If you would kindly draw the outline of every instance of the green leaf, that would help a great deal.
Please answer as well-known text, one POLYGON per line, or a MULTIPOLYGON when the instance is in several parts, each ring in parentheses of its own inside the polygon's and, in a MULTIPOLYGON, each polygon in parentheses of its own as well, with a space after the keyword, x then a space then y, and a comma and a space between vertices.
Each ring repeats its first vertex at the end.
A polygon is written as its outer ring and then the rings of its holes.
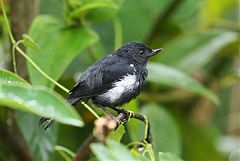
POLYGON ((84 1, 80 3, 78 3, 70 4, 70 10, 68 14, 67 12, 67 16, 74 21, 77 19, 80 20, 85 20, 93 22, 98 22, 106 20, 112 17, 116 14, 120 7, 123 1, 124 0, 87 0, 89 1, 84 1))
MULTIPOLYGON (((150 123, 152 136, 153 140, 153 149, 156 155, 159 151, 163 152, 171 152, 175 154, 181 154, 181 139, 179 129, 178 129, 175 121, 171 115, 162 107, 158 105, 154 104, 148 104, 143 107, 141 113, 147 116, 148 118, 150 123)), ((143 137, 143 131, 145 131, 141 128, 139 128, 138 133, 139 135, 140 131, 143 137)))
POLYGON ((64 124, 67 124, 75 126, 83 126, 83 122, 82 122, 80 117, 74 109, 72 108, 61 99, 57 94, 52 91, 48 90, 44 88, 32 87, 24 85, 18 84, 0 83, 0 105, 2 105, 27 112, 30 112, 40 116, 43 116, 52 118, 55 120, 64 124))
MULTIPOLYGON (((54 127, 51 128, 46 131, 41 129, 37 124, 40 118, 36 116, 29 113, 24 112, 20 111, 15 111, 15 117, 17 121, 18 126, 22 133, 24 138, 29 146, 31 151, 33 155, 34 160, 39 161, 45 160, 46 161, 49 159, 49 153, 53 151, 53 147, 56 143, 56 128, 54 127), (41 144, 38 143, 41 142, 41 144)), ((6 84, 6 83, 10 85, 13 84, 21 84, 26 86, 30 86, 27 82, 20 77, 16 75, 15 74, 5 70, 0 70, 0 84, 6 84)), ((0 94, 1 96, 1 91, 0 94)))
POLYGON ((183 35, 171 41, 165 46, 163 48, 165 49, 163 54, 159 57, 159 61, 166 64, 170 65, 175 66, 180 69, 189 73, 193 72, 197 69, 201 68, 213 59, 213 58, 219 51, 230 43, 234 42, 238 39, 238 35, 236 32, 221 30, 211 30, 213 31, 205 32, 195 33, 187 35, 183 35))
POLYGON ((149 1, 139 0, 126 0, 124 4, 122 6, 119 14, 122 23, 122 27, 124 42, 134 41, 139 40, 143 41, 146 37, 155 21, 156 21, 157 15, 161 15, 161 14, 169 4, 171 2, 168 0, 153 0, 149 1))
POLYGON ((108 140, 107 143, 107 147, 101 144, 93 144, 92 143, 91 148, 93 152, 97 157, 100 161, 116 161, 123 160, 129 161, 133 161, 137 160, 135 159, 127 148, 118 142, 117 142, 113 140, 108 140))
POLYGON ((115 140, 120 142, 122 138, 125 133, 125 130, 123 125, 121 125, 121 127, 120 125, 116 131, 112 131, 108 137, 106 138, 110 140, 115 140))
POLYGON ((27 84, 29 83, 17 75, 9 71, 0 69, 0 83, 10 83, 8 84, 13 83, 18 83, 27 84))
POLYGON ((197 81, 191 78, 191 77, 177 69, 167 65, 165 65, 158 63, 149 63, 148 66, 149 73, 148 77, 148 81, 155 83, 159 83, 159 84, 177 87, 183 88, 184 89, 190 91, 208 98, 214 102, 214 103, 219 104, 219 101, 217 97, 210 91, 197 81))
POLYGON ((115 158, 114 157, 110 150, 102 144, 98 144, 94 143, 95 144, 91 144, 91 149, 92 151, 97 157, 100 161, 119 161, 115 158))
POLYGON ((65 161, 71 161, 72 159, 75 155, 73 152, 65 147, 61 146, 55 146, 55 150, 63 157, 65 161))
POLYGON ((226 160, 226 156, 220 151, 219 150, 218 146, 216 146, 219 142, 219 136, 221 135, 217 129, 216 131, 216 126, 208 125, 210 126, 199 126, 199 124, 194 124, 189 117, 182 117, 183 115, 181 114, 176 117, 179 127, 181 131, 182 137, 184 144, 183 149, 184 147, 184 155, 187 161, 188 160, 203 160, 220 161, 224 161, 226 160))
POLYGON ((38 126, 39 118, 39 116, 36 116, 30 113, 28 113, 20 111, 15 111, 15 117, 17 121, 18 126, 32 154, 34 154, 33 157, 34 161, 49 161, 50 159, 51 153, 54 152, 54 145, 56 145, 57 139, 57 126, 53 126, 47 130, 44 130, 38 126))
MULTIPOLYGON (((76 27, 68 28, 58 20, 52 17, 48 16, 38 16, 34 21, 30 29, 29 34, 36 42, 39 46, 41 50, 37 51, 30 48, 27 50, 30 58, 44 71, 54 79, 58 80, 68 66, 77 54, 78 54, 92 44, 97 41, 98 37, 93 31, 87 28, 83 27, 76 27)), ((46 85, 51 88, 55 85, 54 84, 41 75, 37 70, 28 63, 29 74, 32 84, 37 85, 46 85)))
POLYGON ((171 153, 166 152, 168 153, 159 152, 158 155, 159 153, 159 161, 184 161, 177 156, 171 153))
POLYGON ((31 37, 26 34, 24 34, 23 37, 23 44, 28 48, 30 48, 36 50, 40 50, 39 46, 37 44, 31 37))

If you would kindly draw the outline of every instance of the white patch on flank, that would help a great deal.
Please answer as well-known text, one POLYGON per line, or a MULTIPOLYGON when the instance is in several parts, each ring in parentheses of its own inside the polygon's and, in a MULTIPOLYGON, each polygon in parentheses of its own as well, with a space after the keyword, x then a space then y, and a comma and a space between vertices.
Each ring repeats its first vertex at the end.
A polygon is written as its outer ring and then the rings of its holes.
POLYGON ((134 64, 130 64, 131 67, 134 67, 134 64))
POLYGON ((137 87, 139 84, 136 79, 136 75, 127 75, 122 78, 122 79, 118 81, 113 84, 114 87, 106 92, 106 93, 99 95, 100 98, 106 98, 104 99, 108 98, 110 102, 114 102, 115 100, 119 99, 122 94, 127 91, 130 91, 137 87))

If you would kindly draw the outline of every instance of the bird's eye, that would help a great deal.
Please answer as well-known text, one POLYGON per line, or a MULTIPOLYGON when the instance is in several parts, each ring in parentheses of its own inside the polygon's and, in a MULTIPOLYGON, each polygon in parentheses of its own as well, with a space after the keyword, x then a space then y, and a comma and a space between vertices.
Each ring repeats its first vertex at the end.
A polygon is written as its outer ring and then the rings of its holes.
POLYGON ((140 54, 143 54, 145 52, 142 50, 141 49, 140 54))

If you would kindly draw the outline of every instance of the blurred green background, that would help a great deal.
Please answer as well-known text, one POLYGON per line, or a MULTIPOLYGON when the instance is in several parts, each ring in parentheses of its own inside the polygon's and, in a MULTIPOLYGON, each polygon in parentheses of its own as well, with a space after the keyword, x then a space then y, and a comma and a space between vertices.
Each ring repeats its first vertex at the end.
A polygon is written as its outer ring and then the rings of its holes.
MULTIPOLYGON (((153 138, 153 149, 156 155, 160 152, 169 152, 186 161, 235 161, 240 160, 240 70, 239 37, 240 28, 239 15, 239 1, 235 0, 64 0, 4 0, 5 5, 13 34, 16 40, 22 39, 22 34, 28 34, 38 46, 35 50, 31 42, 21 47, 37 65, 53 78, 69 89, 73 87, 79 76, 86 68, 107 54, 112 52, 123 44, 132 41, 140 41, 146 43, 152 48, 164 48, 163 52, 152 59, 148 66, 149 76, 143 91, 139 97, 123 108, 147 115, 150 121, 153 138)), ((85 124, 82 128, 55 123, 47 132, 38 127, 38 121, 40 117, 33 114, 2 107, 8 107, 1 98, 0 100, 0 147, 0 160, 5 161, 25 160, 48 161, 58 161, 67 160, 55 146, 60 145, 74 152, 78 149, 92 132, 95 117, 80 104, 76 108, 85 124)), ((65 93, 44 77, 24 59, 21 55, 17 54, 16 58, 18 74, 34 86, 43 86, 52 88, 64 97, 68 97, 65 93)), ((0 51, 0 68, 13 71, 12 63, 11 46, 4 20, 1 14, 0 51)), ((126 145, 131 142, 139 141, 143 134, 143 125, 135 120, 130 120, 125 128, 125 132, 122 137, 123 128, 115 132, 120 134, 122 143, 126 145)), ((93 108, 100 115, 104 114, 99 108, 93 108)), ((98 153, 94 152, 99 160, 103 160, 98 153)), ((89 160, 96 160, 93 154, 89 160)), ((165 161, 177 161, 169 158, 165 161)), ((4 95, 3 89, 0 95, 4 95)))

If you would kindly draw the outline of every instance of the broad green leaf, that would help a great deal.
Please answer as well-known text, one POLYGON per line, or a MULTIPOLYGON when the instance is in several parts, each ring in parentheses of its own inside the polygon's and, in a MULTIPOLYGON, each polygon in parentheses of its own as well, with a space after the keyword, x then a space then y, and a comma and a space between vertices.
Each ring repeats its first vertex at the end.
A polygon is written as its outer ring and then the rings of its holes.
MULTIPOLYGON (((35 41, 38 45, 40 47, 40 51, 32 50, 30 47, 28 50, 28 54, 33 61, 35 61, 38 66, 55 80, 58 80, 61 75, 77 54, 78 54, 90 45, 97 41, 98 37, 94 32, 87 28, 83 27, 67 27, 60 21, 52 17, 48 16, 38 16, 34 21, 30 29, 29 34, 35 41)), ((28 63, 28 67, 31 81, 33 85, 46 85, 51 88, 55 85, 44 77, 33 67, 28 63)))
POLYGON ((133 161, 137 160, 135 159, 127 148, 118 142, 117 142, 113 140, 109 140, 108 142, 107 140, 107 146, 105 146, 102 144, 96 144, 96 143, 91 145, 91 148, 93 152, 97 157, 100 161, 115 161, 124 160, 129 161, 133 161))
MULTIPOLYGON (((56 143, 56 128, 52 127, 46 131, 41 129, 38 125, 39 117, 31 114, 32 113, 28 113, 20 111, 15 111, 15 117, 17 121, 18 126, 21 131, 26 142, 31 151, 33 155, 34 160, 39 161, 43 161, 41 160, 48 161, 49 159, 49 153, 53 152, 53 147, 56 143), (38 143, 41 142, 41 144, 38 143)), ((30 86, 27 82, 20 77, 16 75, 15 74, 5 70, 0 70, 0 82, 2 83, 8 83, 9 85, 14 84, 22 84, 28 86, 30 86)))
POLYGON ((102 144, 95 144, 97 143, 93 144, 92 143, 91 148, 92 152, 96 155, 99 161, 119 161, 115 158, 114 157, 110 150, 102 144))
POLYGON ((176 39, 173 40, 167 43, 163 48, 165 49, 163 54, 159 57, 159 61, 166 64, 170 65, 175 66, 180 69, 189 73, 191 73, 207 64, 207 63, 211 61, 214 56, 223 48, 230 43, 234 42, 238 39, 238 35, 236 32, 221 30, 210 30, 209 32, 205 32, 195 33, 187 35, 182 35, 176 39))
POLYGON ((74 7, 76 8, 68 14, 73 20, 76 19, 82 20, 83 19, 90 21, 96 22, 106 20, 110 18, 116 14, 123 1, 123 0, 89 0, 81 3, 72 5, 72 9, 74 7))
POLYGON ((120 142, 122 138, 125 133, 125 130, 123 125, 120 125, 116 131, 112 131, 108 137, 106 138, 110 140, 115 140, 120 142))
MULTIPOLYGON (((203 4, 201 12, 200 12, 202 24, 206 25, 207 24, 211 24, 215 23, 220 20, 224 18, 227 14, 228 16, 228 12, 232 12, 234 9, 238 10, 238 1, 234 0, 220 1, 216 0, 213 0, 209 1, 203 1, 203 4)), ((236 15, 237 17, 237 12, 236 15)))
MULTIPOLYGON (((143 114, 147 116, 149 120, 150 124, 150 128, 153 140, 153 149, 156 154, 161 151, 162 152, 171 152, 175 154, 181 154, 181 142, 180 133, 175 121, 174 120, 170 114, 162 107, 158 105, 154 104, 148 104, 143 107, 141 114, 143 114)), ((144 130, 141 128, 139 128, 139 132, 140 130, 142 135, 144 130)))
POLYGON ((43 116, 52 118, 55 120, 64 124, 67 124, 75 126, 83 126, 83 122, 82 122, 80 117, 74 109, 72 108, 61 99, 58 95, 51 91, 44 88, 31 87, 29 86, 18 84, 0 83, 0 105, 2 105, 27 112, 30 112, 40 116, 43 116))
POLYGON ((197 81, 192 78, 186 74, 179 70, 170 66, 161 64, 159 63, 149 63, 148 66, 149 73, 148 77, 148 81, 165 85, 183 88, 184 89, 190 91, 208 98, 214 102, 214 103, 219 104, 219 101, 217 97, 210 91, 197 81))
POLYGON ((182 115, 178 115, 180 116, 176 117, 179 127, 181 131, 182 137, 184 143, 183 150, 186 160, 191 160, 196 161, 201 160, 222 161, 226 161, 226 157, 223 153, 219 151, 219 149, 216 145, 218 144, 219 136, 218 131, 216 131, 216 126, 208 125, 210 126, 200 126, 195 124, 191 122, 189 118, 185 117, 182 117, 182 115))
POLYGON ((9 71, 0 69, 0 83, 10 83, 8 84, 13 83, 18 83, 27 84, 29 83, 17 75, 9 71))
POLYGON ((134 161, 135 159, 130 152, 129 149, 128 149, 123 145, 116 141, 112 140, 108 140, 107 143, 108 146, 110 150, 114 156, 117 160, 129 160, 134 161))
POLYGON ((159 155, 159 161, 184 161, 181 159, 177 156, 171 153, 167 152, 167 153, 160 152, 158 153, 159 155))
POLYGON ((54 145, 56 145, 57 139, 58 126, 56 126, 56 124, 47 130, 44 130, 38 126, 39 118, 39 116, 36 116, 30 113, 28 113, 20 111, 15 111, 15 117, 17 121, 18 126, 32 154, 34 154, 33 157, 34 161, 50 161, 50 155, 53 151, 54 153, 54 145))
POLYGON ((141 0, 126 0, 122 6, 119 14, 122 23, 123 33, 124 42, 135 41, 143 41, 146 37, 155 21, 158 15, 162 13, 170 2, 169 0, 151 0, 147 1, 141 0))
POLYGON ((75 155, 73 152, 65 147, 61 146, 55 146, 55 150, 63 157, 65 161, 71 161, 75 155))

